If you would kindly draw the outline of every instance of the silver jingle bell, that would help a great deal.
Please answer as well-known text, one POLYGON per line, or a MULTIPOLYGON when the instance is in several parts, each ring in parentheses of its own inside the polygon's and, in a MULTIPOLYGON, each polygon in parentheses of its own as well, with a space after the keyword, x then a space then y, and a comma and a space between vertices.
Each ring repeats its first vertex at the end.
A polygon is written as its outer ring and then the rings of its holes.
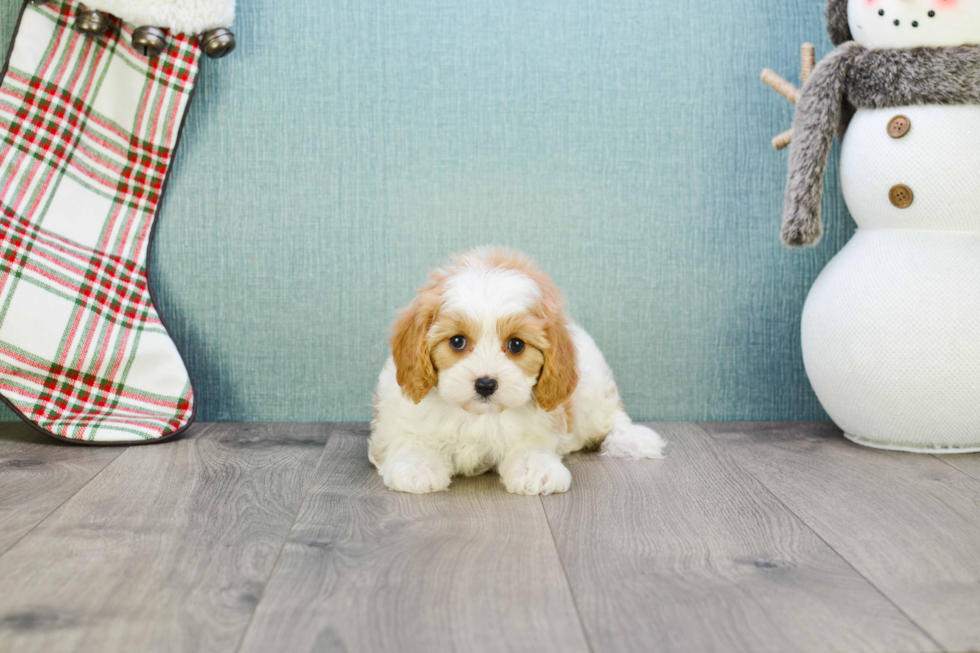
POLYGON ((74 27, 77 32, 90 36, 97 36, 106 32, 109 25, 109 18, 104 14, 95 10, 80 10, 77 15, 74 27))
POLYGON ((214 59, 219 59, 225 56, 234 50, 236 46, 236 39, 234 33, 225 28, 217 28, 202 34, 200 38, 203 50, 208 57, 214 59))
POLYGON ((155 56, 164 50, 167 44, 166 33, 160 28, 148 26, 142 26, 134 30, 132 37, 132 44, 134 49, 145 56, 150 57, 155 56))

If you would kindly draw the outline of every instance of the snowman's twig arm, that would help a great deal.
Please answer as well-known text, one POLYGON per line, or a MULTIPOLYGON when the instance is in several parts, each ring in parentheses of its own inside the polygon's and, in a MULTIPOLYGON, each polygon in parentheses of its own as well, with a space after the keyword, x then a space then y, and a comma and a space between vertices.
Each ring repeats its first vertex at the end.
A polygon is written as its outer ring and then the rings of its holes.
POLYGON ((774 149, 778 151, 786 148, 791 143, 793 134, 792 128, 779 134, 772 139, 771 143, 774 149))
POLYGON ((794 104, 798 101, 800 92, 795 86, 770 69, 767 68, 762 71, 760 78, 762 82, 794 104))
MULTIPOLYGON (((760 77, 762 82, 794 104, 799 100, 800 92, 795 86, 770 69, 766 68, 762 72, 760 77)), ((814 46, 808 42, 801 45, 801 84, 805 85, 815 66, 815 53, 814 46)), ((771 143, 774 149, 778 151, 785 149, 791 143, 793 131, 789 129, 779 134, 772 139, 771 143)))
POLYGON ((785 244, 796 247, 816 244, 822 236, 821 206, 824 176, 829 153, 841 121, 846 77, 849 64, 862 48, 854 42, 848 42, 838 47, 818 64, 804 86, 797 103, 794 117, 781 237, 785 244))

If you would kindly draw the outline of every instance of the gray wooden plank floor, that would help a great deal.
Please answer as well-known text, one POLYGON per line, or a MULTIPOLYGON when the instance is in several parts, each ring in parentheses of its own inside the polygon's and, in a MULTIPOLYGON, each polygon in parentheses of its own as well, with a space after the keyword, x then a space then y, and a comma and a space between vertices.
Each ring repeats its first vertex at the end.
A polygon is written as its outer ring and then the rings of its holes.
POLYGON ((212 425, 195 427, 189 435, 165 444, 126 448, 109 466, 0 557, 0 640, 7 651, 99 650, 104 651, 231 651, 237 646, 298 510, 326 440, 327 428, 315 425, 212 425))
POLYGON ((961 453, 962 462, 949 464, 937 456, 885 451, 869 451, 840 437, 837 428, 826 424, 714 424, 703 425, 717 440, 743 466, 914 621, 950 651, 980 649, 980 481, 957 469, 975 456, 961 453))
POLYGON ((367 459, 367 430, 334 432, 305 503, 260 604, 244 647, 245 651, 431 651, 491 649, 577 652, 589 649, 539 500, 507 494, 493 475, 455 480, 451 491, 420 496, 389 492, 367 459))
POLYGON ((560 650, 567 651, 955 651, 980 649, 980 490, 980 455, 944 458, 875 451, 848 444, 830 424, 654 424, 671 442, 663 461, 619 462, 589 452, 568 457, 574 485, 567 494, 541 498, 507 495, 494 475, 456 480, 447 492, 422 497, 388 492, 366 459, 366 425, 246 424, 197 425, 184 438, 158 445, 127 448, 82 448, 51 441, 16 424, 0 424, 0 651, 434 651, 560 650))
POLYGON ((935 643, 763 487, 744 472, 694 424, 660 424, 656 426, 671 444, 668 459, 647 463, 579 454, 569 461, 577 491, 543 498, 590 640, 599 651, 642 650, 653 641, 661 651, 909 651, 934 649, 935 643))
POLYGON ((96 447, 81 449, 70 444, 44 438, 25 423, 2 425, 3 438, 0 442, 0 554, 6 551, 93 478, 124 451, 120 448, 96 447))

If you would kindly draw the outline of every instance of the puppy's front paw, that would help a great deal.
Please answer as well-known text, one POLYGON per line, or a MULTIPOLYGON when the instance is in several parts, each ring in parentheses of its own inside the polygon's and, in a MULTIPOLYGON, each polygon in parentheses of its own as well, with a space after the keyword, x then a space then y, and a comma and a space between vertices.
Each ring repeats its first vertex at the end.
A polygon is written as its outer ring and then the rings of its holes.
POLYGON ((415 454, 404 454, 385 464, 382 474, 385 485, 392 490, 410 493, 421 494, 445 490, 449 487, 451 480, 451 472, 439 461, 415 454))
POLYGON ((567 491, 571 483, 571 473, 556 455, 545 453, 535 452, 514 461, 501 471, 501 478, 508 492, 519 494, 532 495, 559 493, 567 491))
POLYGON ((663 458, 663 451, 666 445, 664 438, 656 432, 645 426, 634 424, 630 424, 624 427, 618 427, 608 434, 602 444, 601 450, 603 455, 620 458, 635 459, 641 459, 648 458, 652 459, 663 458))

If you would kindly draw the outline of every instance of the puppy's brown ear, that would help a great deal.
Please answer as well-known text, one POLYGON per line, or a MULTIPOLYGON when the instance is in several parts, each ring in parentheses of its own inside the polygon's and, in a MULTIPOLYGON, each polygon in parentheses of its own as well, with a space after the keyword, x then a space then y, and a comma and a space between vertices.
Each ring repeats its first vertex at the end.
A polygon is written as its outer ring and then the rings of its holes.
POLYGON ((423 291, 414 299, 410 305, 401 311, 393 328, 394 333, 390 340, 396 371, 397 381, 404 393, 417 404, 427 395, 437 382, 436 371, 432 361, 426 336, 432 323, 436 304, 430 293, 423 291))
POLYGON ((545 352, 545 360, 535 389, 538 403, 544 410, 550 412, 565 402, 575 390, 578 380, 576 350, 562 313, 549 315, 546 336, 550 345, 545 352))

